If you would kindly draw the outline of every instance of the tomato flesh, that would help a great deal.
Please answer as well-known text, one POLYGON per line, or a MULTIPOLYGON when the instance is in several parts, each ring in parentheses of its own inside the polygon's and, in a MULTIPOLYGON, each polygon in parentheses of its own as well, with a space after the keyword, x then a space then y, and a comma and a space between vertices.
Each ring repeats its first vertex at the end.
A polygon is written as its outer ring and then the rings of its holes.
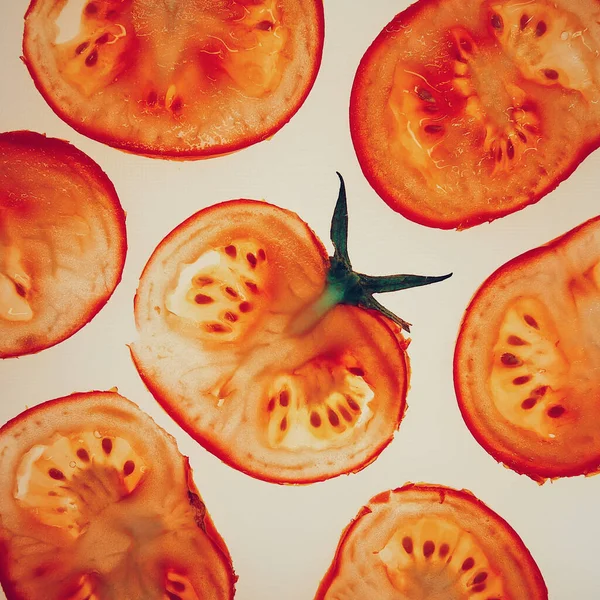
POLYGON ((39 351, 56 344, 72 335, 87 323, 107 302, 121 278, 126 252, 125 216, 114 188, 107 176, 90 158, 66 142, 30 132, 0 133, 0 359, 39 351))
POLYGON ((444 487, 408 484, 402 488, 380 494, 364 507, 343 533, 332 564, 318 590, 315 600, 356 600, 373 597, 383 600, 451 600, 517 598, 543 600, 549 597, 539 569, 517 533, 500 517, 469 493, 444 487))
POLYGON ((325 250, 304 222, 292 213, 263 202, 242 200, 223 203, 197 213, 169 234, 152 255, 141 277, 134 309, 140 338, 132 346, 133 359, 148 388, 173 418, 200 443, 234 467, 261 479, 280 482, 306 482, 320 480, 365 467, 388 444, 404 413, 408 374, 405 342, 395 326, 372 312, 347 305, 336 305, 310 329, 297 331, 297 326, 325 292, 328 262, 325 250))
POLYGON ((51 0, 33 0, 26 15, 24 50, 27 65, 39 89, 55 112, 78 131, 102 142, 134 152, 150 155, 198 158, 231 152, 271 136, 298 110, 312 86, 319 67, 323 41, 323 9, 320 0, 238 0, 234 2, 215 0, 199 4, 192 0, 169 2, 98 0, 55 2, 51 0))
POLYGON ((193 483, 187 459, 180 455, 174 441, 134 404, 113 392, 91 392, 54 400, 24 412, 0 429, 0 467, 4 482, 0 496, 0 581, 8 600, 65 600, 118 599, 225 600, 233 598, 235 578, 225 544, 216 531, 193 483))
POLYGON ((541 481, 550 478, 596 473, 600 462, 600 436, 597 431, 599 381, 596 374, 600 359, 597 342, 598 318, 600 307, 600 221, 597 217, 544 246, 530 251, 504 265, 485 281, 466 310, 457 343, 454 362, 455 386, 461 411, 468 426, 478 441, 494 457, 516 471, 541 481))
POLYGON ((477 2, 421 0, 394 19, 376 39, 361 61, 354 83, 351 102, 351 126, 353 141, 363 172, 376 191, 395 210, 418 223, 441 228, 465 228, 509 214, 541 198, 566 178, 583 158, 600 144, 600 73, 597 57, 600 47, 600 28, 595 17, 597 6, 588 0, 553 2, 542 0, 524 3, 517 0, 477 2))

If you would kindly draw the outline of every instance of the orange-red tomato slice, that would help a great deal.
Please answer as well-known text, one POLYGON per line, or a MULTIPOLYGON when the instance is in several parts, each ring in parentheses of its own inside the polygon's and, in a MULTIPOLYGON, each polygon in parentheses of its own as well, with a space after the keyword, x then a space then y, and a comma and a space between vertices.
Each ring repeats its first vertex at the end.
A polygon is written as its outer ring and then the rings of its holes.
POLYGON ((600 144, 600 31, 597 2, 589 0, 420 0, 389 22, 366 52, 357 71, 353 87, 350 113, 352 137, 362 169, 374 189, 394 210, 419 223, 438 228, 465 228, 512 213, 538 200, 567 178, 581 161, 600 144))
POLYGON ((329 262, 325 250, 308 226, 295 214, 263 202, 240 200, 220 204, 195 214, 169 234, 158 246, 143 271, 135 302, 135 315, 140 338, 132 345, 133 359, 148 388, 174 419, 202 445, 239 470, 268 481, 304 483, 324 479, 363 468, 372 461, 390 441, 404 414, 408 375, 406 344, 394 323, 365 309, 337 304, 311 327, 302 326, 307 314, 315 314, 326 290, 329 262))
POLYGON ((53 110, 70 125, 83 134, 107 144, 130 151, 153 156, 191 158, 209 157, 235 151, 270 137, 296 113, 309 93, 319 69, 323 43, 323 8, 321 0, 172 0, 168 2, 141 0, 32 0, 25 18, 24 49, 25 62, 39 90, 53 110))
POLYGON ((8 600, 142 600, 229 600, 233 599, 235 578, 226 546, 215 529, 193 482, 188 460, 179 453, 174 439, 161 429, 133 403, 114 392, 89 392, 49 401, 22 413, 0 429, 0 472, 3 484, 0 489, 0 582, 8 600))
POLYGON ((107 176, 89 157, 66 142, 31 132, 21 131, 0 134, 0 359, 39 351, 54 345, 71 336, 93 318, 108 300, 121 278, 126 252, 125 216, 114 188, 107 176))
POLYGON ((598 398, 600 390, 598 333, 600 325, 600 218, 594 218, 542 247, 531 250, 503 265, 482 284, 466 310, 457 341, 454 362, 454 381, 460 408, 467 425, 480 444, 496 459, 518 472, 539 480, 599 472, 600 466, 600 433, 597 426, 600 413, 598 398))
POLYGON ((470 493, 439 486, 409 484, 399 489, 382 493, 373 498, 358 514, 342 535, 333 562, 319 588, 314 600, 362 600, 369 598, 380 600, 548 600, 548 593, 540 571, 521 539, 509 524, 470 493))

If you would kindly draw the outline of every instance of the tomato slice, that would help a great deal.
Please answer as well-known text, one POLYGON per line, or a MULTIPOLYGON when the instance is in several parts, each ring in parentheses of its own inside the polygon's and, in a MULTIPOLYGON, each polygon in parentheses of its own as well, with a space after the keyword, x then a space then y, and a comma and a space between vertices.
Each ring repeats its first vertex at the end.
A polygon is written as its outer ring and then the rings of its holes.
POLYGON ((26 411, 0 429, 0 471, 3 476, 0 498, 0 581, 8 600, 98 600, 102 599, 187 600, 228 600, 233 598, 235 578, 225 544, 216 531, 193 482, 188 460, 179 453, 174 439, 161 429, 133 403, 114 392, 90 392, 53 400, 26 411))
POLYGON ((600 71, 597 58, 600 48, 597 3, 590 0, 506 0, 447 0, 443 2, 421 0, 393 19, 371 45, 360 63, 353 86, 350 113, 352 137, 363 172, 375 190, 394 210, 421 224, 446 229, 465 228, 509 214, 539 200, 573 172, 577 165, 600 144, 600 71))
POLYGON ((41 351, 71 336, 93 318, 109 299, 121 278, 126 252, 125 216, 114 188, 107 176, 89 157, 64 141, 25 131, 0 133, 0 359, 41 351))
POLYGON ((507 600, 512 599, 547 600, 548 593, 540 571, 523 542, 510 525, 470 493, 440 486, 408 484, 402 488, 377 494, 358 514, 342 535, 334 559, 317 592, 315 600, 361 600, 368 597, 383 600, 507 600))
POLYGON ((270 137, 296 113, 310 91, 319 69, 323 43, 323 8, 321 0, 230 0, 149 2, 145 0, 32 0, 25 18, 24 51, 26 64, 40 92, 56 114, 81 133, 104 143, 133 152, 152 156, 201 158, 232 152, 270 137))
POLYGON ((597 373, 600 356, 597 339, 600 309, 600 217, 591 220, 546 245, 528 252, 503 265, 483 283, 466 310, 457 343, 454 361, 455 388, 465 422, 478 441, 493 457, 515 470, 540 481, 550 478, 598 473, 600 463, 600 434, 597 427, 599 411, 597 399, 600 382, 597 373))
MULTIPOLYGON (((321 243, 298 215, 264 202, 239 200, 222 203, 197 213, 175 229, 160 243, 143 271, 135 302, 135 315, 140 338, 132 346, 132 357, 147 387, 178 424, 210 451, 235 468, 267 481, 305 483, 364 468, 388 445, 404 414, 408 375, 407 343, 383 306, 385 317, 372 310, 378 304, 358 299, 341 304, 344 293, 354 296, 362 289, 356 282, 363 276, 345 269, 345 223, 340 223, 340 250, 330 262, 321 243)), ((336 212, 346 216, 343 186, 336 212)), ((412 285, 423 285, 440 279, 418 278, 412 285)))

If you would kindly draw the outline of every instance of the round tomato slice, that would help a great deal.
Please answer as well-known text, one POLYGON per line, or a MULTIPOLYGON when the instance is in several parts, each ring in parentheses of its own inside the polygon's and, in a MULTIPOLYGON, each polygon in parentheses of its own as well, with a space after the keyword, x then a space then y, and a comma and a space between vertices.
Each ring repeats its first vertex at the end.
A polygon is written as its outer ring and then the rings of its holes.
MULTIPOLYGON (((170 233, 155 250, 142 274, 135 303, 136 321, 140 336, 132 348, 133 359, 146 385, 171 416, 201 444, 235 468, 267 481, 305 483, 364 468, 388 445, 404 413, 408 377, 407 344, 390 314, 382 316, 371 310, 379 305, 360 294, 369 287, 358 283, 360 276, 382 286, 387 278, 368 278, 350 271, 345 255, 345 223, 334 224, 342 233, 337 251, 331 261, 310 228, 293 213, 263 202, 241 200, 226 202, 197 213, 170 233)), ((405 277, 395 289, 434 282, 438 278, 405 277)), ((341 192, 337 210, 336 215, 345 215, 345 197, 341 192)))
POLYGON ((597 473, 600 469, 600 436, 597 425, 600 409, 597 398, 600 392, 598 330, 600 322, 600 218, 595 218, 542 247, 529 251, 504 265, 488 278, 477 292, 466 310, 455 351, 454 374, 456 392, 465 422, 480 444, 494 457, 514 470, 541 481, 550 478, 597 473))
POLYGON ((141 154, 167 157, 200 158, 232 152, 270 137, 296 113, 311 89, 319 68, 324 37, 322 0, 230 0, 150 2, 146 0, 88 0, 80 1, 32 0, 25 19, 24 48, 25 62, 39 90, 56 114, 82 134, 112 146, 141 154))
POLYGON ((71 336, 93 318, 109 299, 121 278, 126 252, 125 216, 114 188, 107 176, 89 157, 64 141, 25 131, 0 134, 0 358, 18 356, 39 351, 54 345, 71 336))
POLYGON ((408 484, 402 488, 378 494, 358 514, 342 535, 333 561, 317 592, 315 600, 362 600, 369 597, 384 600, 507 600, 512 599, 547 600, 548 593, 540 571, 521 539, 508 523, 468 492, 440 486, 408 484))
POLYGON ((503 0, 421 0, 389 22, 368 50, 359 65, 353 86, 350 113, 352 137, 363 172, 377 193, 395 210, 417 223, 440 228, 465 228, 512 213, 540 199, 569 175, 583 159, 600 144, 600 73, 597 57, 600 52, 600 29, 597 16, 597 3, 591 0, 503 0))
POLYGON ((229 600, 233 598, 235 578, 225 544, 216 531, 194 484, 187 459, 179 453, 174 439, 161 429, 133 403, 113 392, 90 392, 53 400, 26 411, 0 429, 0 471, 3 483, 0 490, 0 581, 8 600, 123 600, 229 600))

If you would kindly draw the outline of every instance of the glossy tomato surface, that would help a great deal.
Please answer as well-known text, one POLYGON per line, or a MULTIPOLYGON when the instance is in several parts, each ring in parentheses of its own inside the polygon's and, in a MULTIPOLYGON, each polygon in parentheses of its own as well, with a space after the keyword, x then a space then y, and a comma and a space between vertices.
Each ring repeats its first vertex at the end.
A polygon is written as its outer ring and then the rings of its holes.
POLYGON ((470 493, 440 486, 408 484, 404 487, 376 495, 358 514, 342 535, 332 564, 317 592, 315 600, 361 600, 369 598, 380 600, 548 600, 548 594, 542 575, 527 548, 510 525, 470 493))
POLYGON ((484 282, 466 310, 457 343, 454 361, 455 386, 462 414, 470 430, 482 446, 495 458, 516 471, 542 481, 549 478, 597 473, 600 469, 600 434, 598 430, 600 379, 598 372, 600 353, 598 344, 600 321, 600 218, 595 218, 547 244, 523 254, 501 267, 484 282))
POLYGON ((363 172, 378 194, 395 210, 418 223, 440 228, 465 228, 512 213, 536 201, 559 185, 600 142, 600 30, 597 0, 531 0, 421 0, 394 18, 382 31, 364 55, 354 80, 350 113, 352 137, 363 172))
POLYGON ((126 252, 125 216, 112 183, 96 163, 67 142, 26 131, 0 133, 0 359, 41 351, 69 337, 90 321, 109 299, 121 278, 126 252))
POLYGON ((0 582, 8 600, 92 600, 229 600, 233 598, 235 578, 226 546, 216 531, 194 484, 187 459, 179 453, 175 441, 134 404, 114 392, 91 392, 73 395, 44 403, 19 415, 0 429, 0 472, 3 484, 0 493, 0 582))
POLYGON ((135 363, 149 390, 176 421, 201 444, 229 464, 260 479, 278 482, 307 483, 358 470, 370 463, 390 441, 404 414, 408 375, 406 343, 393 322, 354 306, 338 305, 316 321, 314 327, 297 329, 316 309, 325 292, 328 261, 324 248, 307 225, 294 213, 263 202, 240 200, 222 203, 195 214, 169 234, 157 247, 142 274, 135 302, 136 321, 140 336, 131 348, 135 363))
POLYGON ((32 0, 25 18, 24 49, 25 61, 37 87, 53 110, 70 125, 83 134, 107 144, 133 152, 152 156, 200 158, 232 152, 270 137, 296 113, 311 89, 319 68, 323 43, 323 9, 321 0, 179 0, 164 2, 149 0, 32 0))

